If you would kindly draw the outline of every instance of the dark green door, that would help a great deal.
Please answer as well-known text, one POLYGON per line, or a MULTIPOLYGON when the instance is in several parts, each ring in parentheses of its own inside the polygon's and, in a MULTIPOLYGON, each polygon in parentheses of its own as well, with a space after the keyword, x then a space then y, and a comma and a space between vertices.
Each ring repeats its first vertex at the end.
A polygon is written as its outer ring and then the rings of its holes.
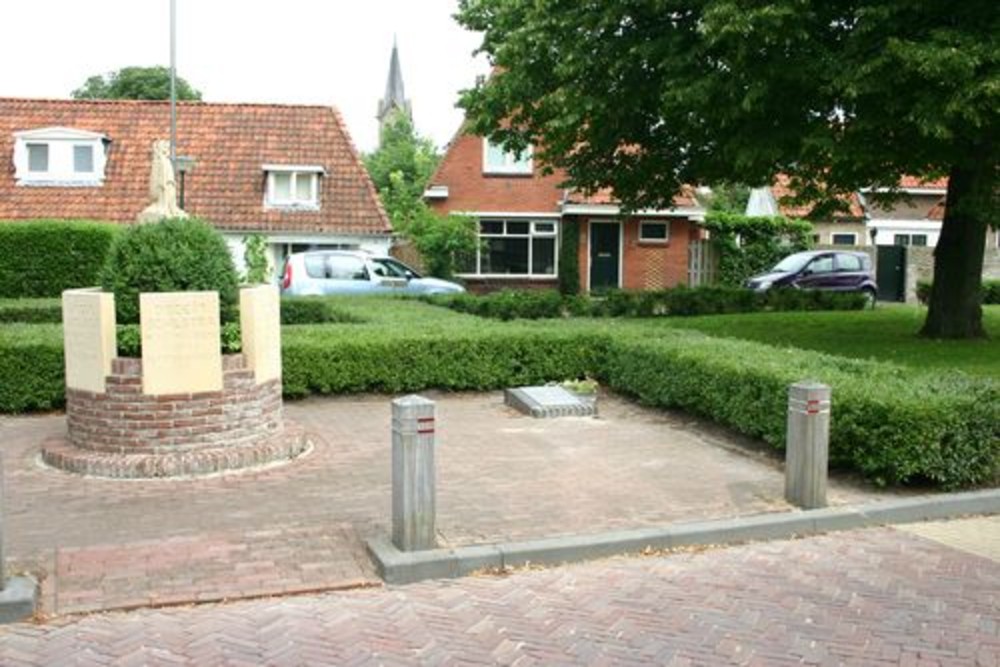
POLYGON ((883 301, 892 301, 901 302, 905 301, 906 271, 906 247, 901 245, 877 246, 877 260, 876 279, 878 290, 878 300, 883 301))
POLYGON ((595 291, 619 287, 620 243, 620 224, 616 222, 612 223, 592 223, 590 225, 590 290, 595 291))

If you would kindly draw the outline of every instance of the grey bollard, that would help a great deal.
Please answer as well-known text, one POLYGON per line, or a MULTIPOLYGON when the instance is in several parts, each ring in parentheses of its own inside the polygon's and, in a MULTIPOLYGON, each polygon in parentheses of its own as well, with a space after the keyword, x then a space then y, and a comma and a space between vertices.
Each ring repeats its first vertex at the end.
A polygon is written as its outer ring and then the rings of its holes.
POLYGON ((806 381, 791 385, 789 389, 786 444, 785 485, 785 497, 787 501, 804 509, 825 508, 827 491, 831 392, 830 387, 819 383, 806 381))
POLYGON ((434 455, 435 433, 435 405, 433 401, 414 395, 392 400, 392 540, 396 547, 404 552, 432 549, 436 546, 435 531, 435 460, 434 455))

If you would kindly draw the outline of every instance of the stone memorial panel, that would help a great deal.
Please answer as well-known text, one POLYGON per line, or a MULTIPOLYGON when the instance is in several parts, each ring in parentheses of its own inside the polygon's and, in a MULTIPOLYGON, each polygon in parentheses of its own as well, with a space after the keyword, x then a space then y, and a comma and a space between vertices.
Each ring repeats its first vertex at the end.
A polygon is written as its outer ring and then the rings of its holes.
POLYGON ((272 285, 261 285, 242 289, 240 293, 240 316, 243 353, 247 362, 247 367, 254 371, 255 380, 258 384, 281 377, 281 352, 280 329, 279 293, 277 287, 272 285))
POLYGON ((111 363, 117 352, 115 308, 113 294, 101 292, 98 288, 63 291, 62 311, 66 384, 68 388, 101 393, 105 392, 105 380, 111 371, 111 363))
POLYGON ((140 312, 143 371, 143 392, 152 395, 191 393, 221 390, 223 385, 219 314, 219 300, 217 292, 173 292, 169 293, 144 293, 140 295, 140 312))

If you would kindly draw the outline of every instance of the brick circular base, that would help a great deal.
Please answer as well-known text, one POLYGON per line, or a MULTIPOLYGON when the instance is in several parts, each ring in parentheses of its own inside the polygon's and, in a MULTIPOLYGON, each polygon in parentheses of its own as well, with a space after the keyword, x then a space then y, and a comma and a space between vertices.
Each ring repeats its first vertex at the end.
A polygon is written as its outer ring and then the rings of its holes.
POLYGON ((114 358, 102 392, 66 389, 67 433, 44 444, 42 455, 44 463, 67 471, 109 478, 157 478, 209 474, 295 459, 309 446, 300 429, 286 425, 283 416, 281 379, 257 382, 243 354, 223 356, 222 386, 220 390, 177 394, 144 394, 142 359, 114 358))
POLYGON ((80 448, 64 437, 51 438, 42 445, 42 459, 46 464, 73 473, 116 479, 143 479, 209 475, 222 472, 257 467, 268 464, 291 461, 306 452, 310 445, 304 431, 297 424, 286 422, 282 432, 249 444, 237 445, 222 445, 169 452, 116 453, 80 448))

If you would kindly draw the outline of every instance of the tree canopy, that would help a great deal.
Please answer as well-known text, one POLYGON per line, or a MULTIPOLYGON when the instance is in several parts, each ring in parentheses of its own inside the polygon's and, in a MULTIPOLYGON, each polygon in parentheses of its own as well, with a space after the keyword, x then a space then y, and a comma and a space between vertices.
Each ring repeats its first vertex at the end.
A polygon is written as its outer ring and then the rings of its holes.
MULTIPOLYGON (((166 100, 170 98, 170 69, 157 65, 156 67, 126 67, 114 72, 89 77, 82 86, 70 94, 75 99, 124 99, 147 100, 166 100)), ((202 99, 202 94, 181 77, 176 77, 176 99, 197 101, 202 99)))
POLYGON ((457 18, 465 27, 484 33, 482 48, 495 67, 492 77, 461 95, 472 130, 516 150, 534 143, 535 157, 547 166, 564 168, 574 186, 588 191, 609 186, 628 208, 665 207, 683 184, 738 182, 759 186, 786 172, 801 200, 826 201, 863 187, 896 188, 902 176, 950 177, 947 214, 936 254, 935 294, 925 330, 929 335, 958 337, 983 334, 978 298, 986 225, 998 212, 998 134, 1000 130, 1000 14, 989 0, 961 2, 894 0, 606 0, 461 0, 457 18))

